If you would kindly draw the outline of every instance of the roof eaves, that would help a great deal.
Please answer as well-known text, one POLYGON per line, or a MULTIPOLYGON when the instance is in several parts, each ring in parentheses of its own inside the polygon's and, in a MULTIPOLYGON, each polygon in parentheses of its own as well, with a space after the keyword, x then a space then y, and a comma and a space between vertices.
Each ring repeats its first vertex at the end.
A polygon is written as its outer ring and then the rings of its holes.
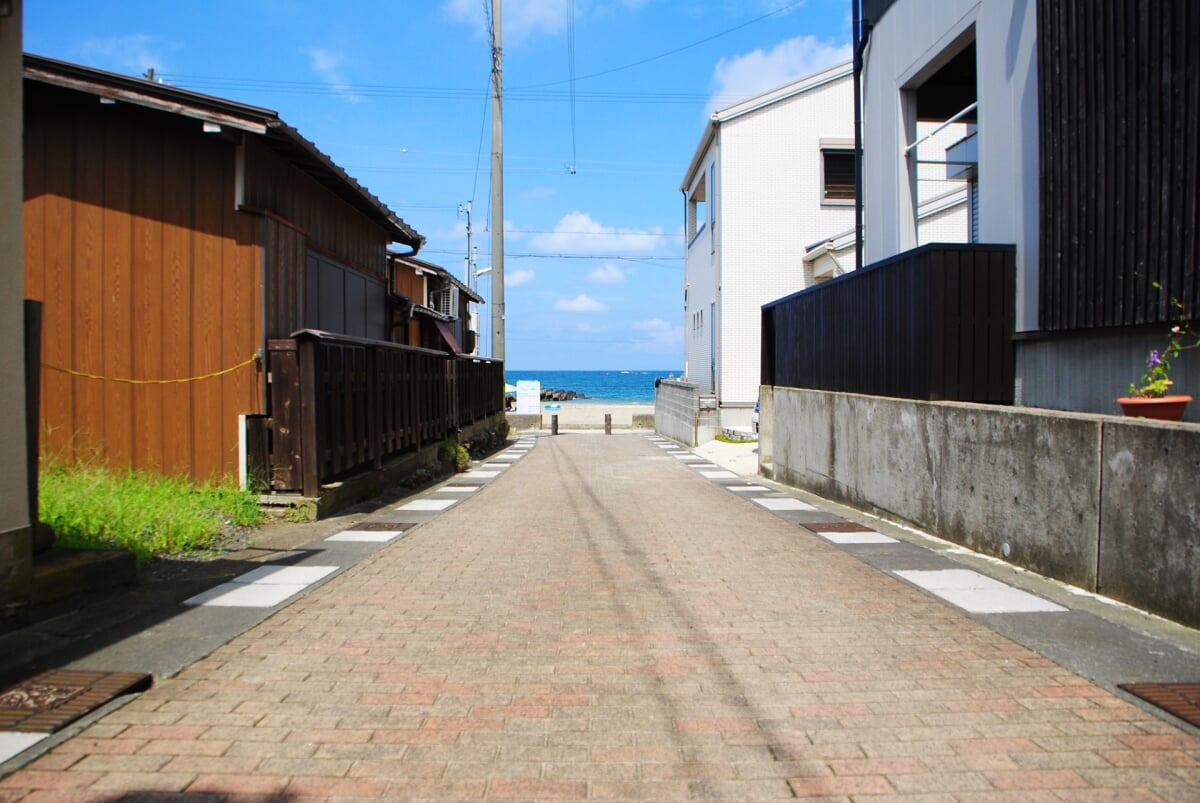
POLYGON ((270 126, 266 134, 267 142, 298 168, 308 173, 321 184, 388 229, 396 242, 403 243, 418 251, 427 240, 407 224, 377 197, 371 193, 294 128, 277 119, 276 123, 270 126))
POLYGON ((242 104, 139 78, 130 77, 25 53, 24 60, 24 76, 32 80, 192 118, 258 134, 264 134, 270 125, 280 119, 274 110, 242 104))
POLYGON ((713 116, 714 121, 725 122, 789 98, 806 93, 836 81, 851 77, 853 73, 853 66, 850 61, 826 69, 719 110, 713 116))

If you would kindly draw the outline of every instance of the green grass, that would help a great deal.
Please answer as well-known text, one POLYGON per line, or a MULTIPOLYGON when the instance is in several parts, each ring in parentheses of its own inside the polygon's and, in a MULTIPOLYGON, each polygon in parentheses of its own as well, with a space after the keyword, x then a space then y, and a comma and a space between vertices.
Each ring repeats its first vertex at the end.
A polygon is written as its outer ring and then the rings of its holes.
POLYGON ((757 442, 758 438, 757 434, 738 438, 731 437, 723 433, 718 433, 715 437, 716 440, 725 443, 736 444, 757 442))
POLYGON ((199 484, 183 478, 163 477, 133 470, 117 471, 90 465, 67 466, 45 461, 39 477, 39 517, 54 528, 57 546, 91 549, 124 549, 133 552, 140 564, 155 555, 179 555, 213 551, 238 530, 259 525, 264 520, 255 495, 229 485, 199 484))

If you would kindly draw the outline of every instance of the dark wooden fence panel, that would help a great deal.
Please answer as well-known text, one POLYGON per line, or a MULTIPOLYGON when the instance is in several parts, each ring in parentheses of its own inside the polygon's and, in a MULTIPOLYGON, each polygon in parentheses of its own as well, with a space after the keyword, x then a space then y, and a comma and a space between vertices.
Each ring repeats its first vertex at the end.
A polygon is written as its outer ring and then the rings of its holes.
POLYGON ((386 459, 444 441, 458 429, 503 411, 503 362, 450 356, 443 352, 307 330, 290 339, 269 341, 271 381, 270 486, 274 491, 301 491, 307 496, 317 496, 321 484, 381 465, 386 459))
POLYGON ((1015 313, 1015 248, 1005 245, 932 244, 913 250, 763 306, 762 384, 919 399, 1012 403, 1014 383, 1013 333, 1015 313))
POLYGON ((1060 331, 1167 322, 1179 318, 1200 319, 1200 283, 1196 278, 1200 259, 1200 205, 1196 188, 1200 179, 1200 58, 1200 3, 1112 0, 1102 3, 1080 3, 1073 0, 1038 0, 1038 81, 1041 194, 1039 328, 1060 331), (1171 306, 1173 298, 1183 304, 1182 311, 1171 306))

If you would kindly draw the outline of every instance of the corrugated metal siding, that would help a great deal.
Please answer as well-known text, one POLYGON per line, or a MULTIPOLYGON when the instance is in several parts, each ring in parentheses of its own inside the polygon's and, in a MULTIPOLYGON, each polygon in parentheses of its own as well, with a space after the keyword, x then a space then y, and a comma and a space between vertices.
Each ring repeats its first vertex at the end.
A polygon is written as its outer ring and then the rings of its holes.
MULTIPOLYGON (((200 123, 123 105, 99 105, 95 98, 26 82, 25 119, 25 295, 44 302, 43 359, 47 365, 106 377, 149 380, 197 377, 234 366, 250 358, 262 343, 260 227, 254 218, 233 211, 233 146, 200 132, 200 123)), ((81 458, 202 478, 233 473, 237 467, 238 414, 262 412, 262 383, 256 366, 247 366, 225 376, 180 384, 131 385, 42 370, 42 443, 44 451, 70 460, 81 458)))

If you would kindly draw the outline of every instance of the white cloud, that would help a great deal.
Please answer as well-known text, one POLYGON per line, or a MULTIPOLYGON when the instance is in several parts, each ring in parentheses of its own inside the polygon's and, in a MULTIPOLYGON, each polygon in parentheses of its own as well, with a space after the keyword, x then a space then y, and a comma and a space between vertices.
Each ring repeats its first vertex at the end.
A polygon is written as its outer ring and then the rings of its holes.
POLYGON ((343 76, 341 69, 341 65, 344 59, 344 54, 331 52, 319 47, 312 47, 306 51, 312 70, 327 84, 345 99, 351 102, 358 103, 364 100, 362 96, 355 93, 350 85, 343 76))
POLYGON ((586 253, 641 254, 650 255, 673 245, 671 236, 664 236, 661 227, 654 226, 641 229, 606 226, 595 220, 587 213, 576 210, 564 216, 550 233, 537 235, 531 239, 531 246, 536 250, 557 253, 586 253))
POLYGON ((155 35, 132 34, 122 36, 96 37, 85 40, 80 47, 83 61, 103 65, 112 71, 139 76, 144 75, 148 69, 153 68, 157 74, 171 71, 165 54, 181 49, 180 45, 155 35))
POLYGON ((677 351, 683 342, 683 326, 671 324, 662 319, 651 319, 640 321, 633 321, 630 326, 642 335, 634 338, 631 347, 637 351, 657 353, 661 353, 677 351))
POLYGON ((535 272, 531 269, 518 269, 511 271, 505 270, 504 281, 506 287, 519 287, 530 283, 535 277, 535 272))
POLYGON ((818 40, 810 34, 782 41, 768 51, 760 49, 735 57, 721 59, 714 69, 712 84, 714 88, 706 113, 710 114, 714 111, 752 97, 827 68, 851 60, 851 45, 818 40))
MULTIPOLYGON (((565 28, 567 19, 565 6, 561 0, 505 0, 501 22, 502 35, 505 45, 522 40, 534 34, 557 34, 565 28)), ((442 5, 443 12, 451 19, 469 24, 473 27, 477 36, 487 36, 487 13, 491 4, 485 6, 486 0, 445 0, 442 5)))
POLYGON ((625 273, 620 267, 613 263, 609 262, 595 268, 589 272, 588 279, 593 282, 605 284, 620 283, 625 281, 625 273))
POLYGON ((572 299, 559 299, 555 304, 555 309, 559 311, 572 312, 601 312, 607 309, 606 305, 585 294, 581 294, 572 299))

